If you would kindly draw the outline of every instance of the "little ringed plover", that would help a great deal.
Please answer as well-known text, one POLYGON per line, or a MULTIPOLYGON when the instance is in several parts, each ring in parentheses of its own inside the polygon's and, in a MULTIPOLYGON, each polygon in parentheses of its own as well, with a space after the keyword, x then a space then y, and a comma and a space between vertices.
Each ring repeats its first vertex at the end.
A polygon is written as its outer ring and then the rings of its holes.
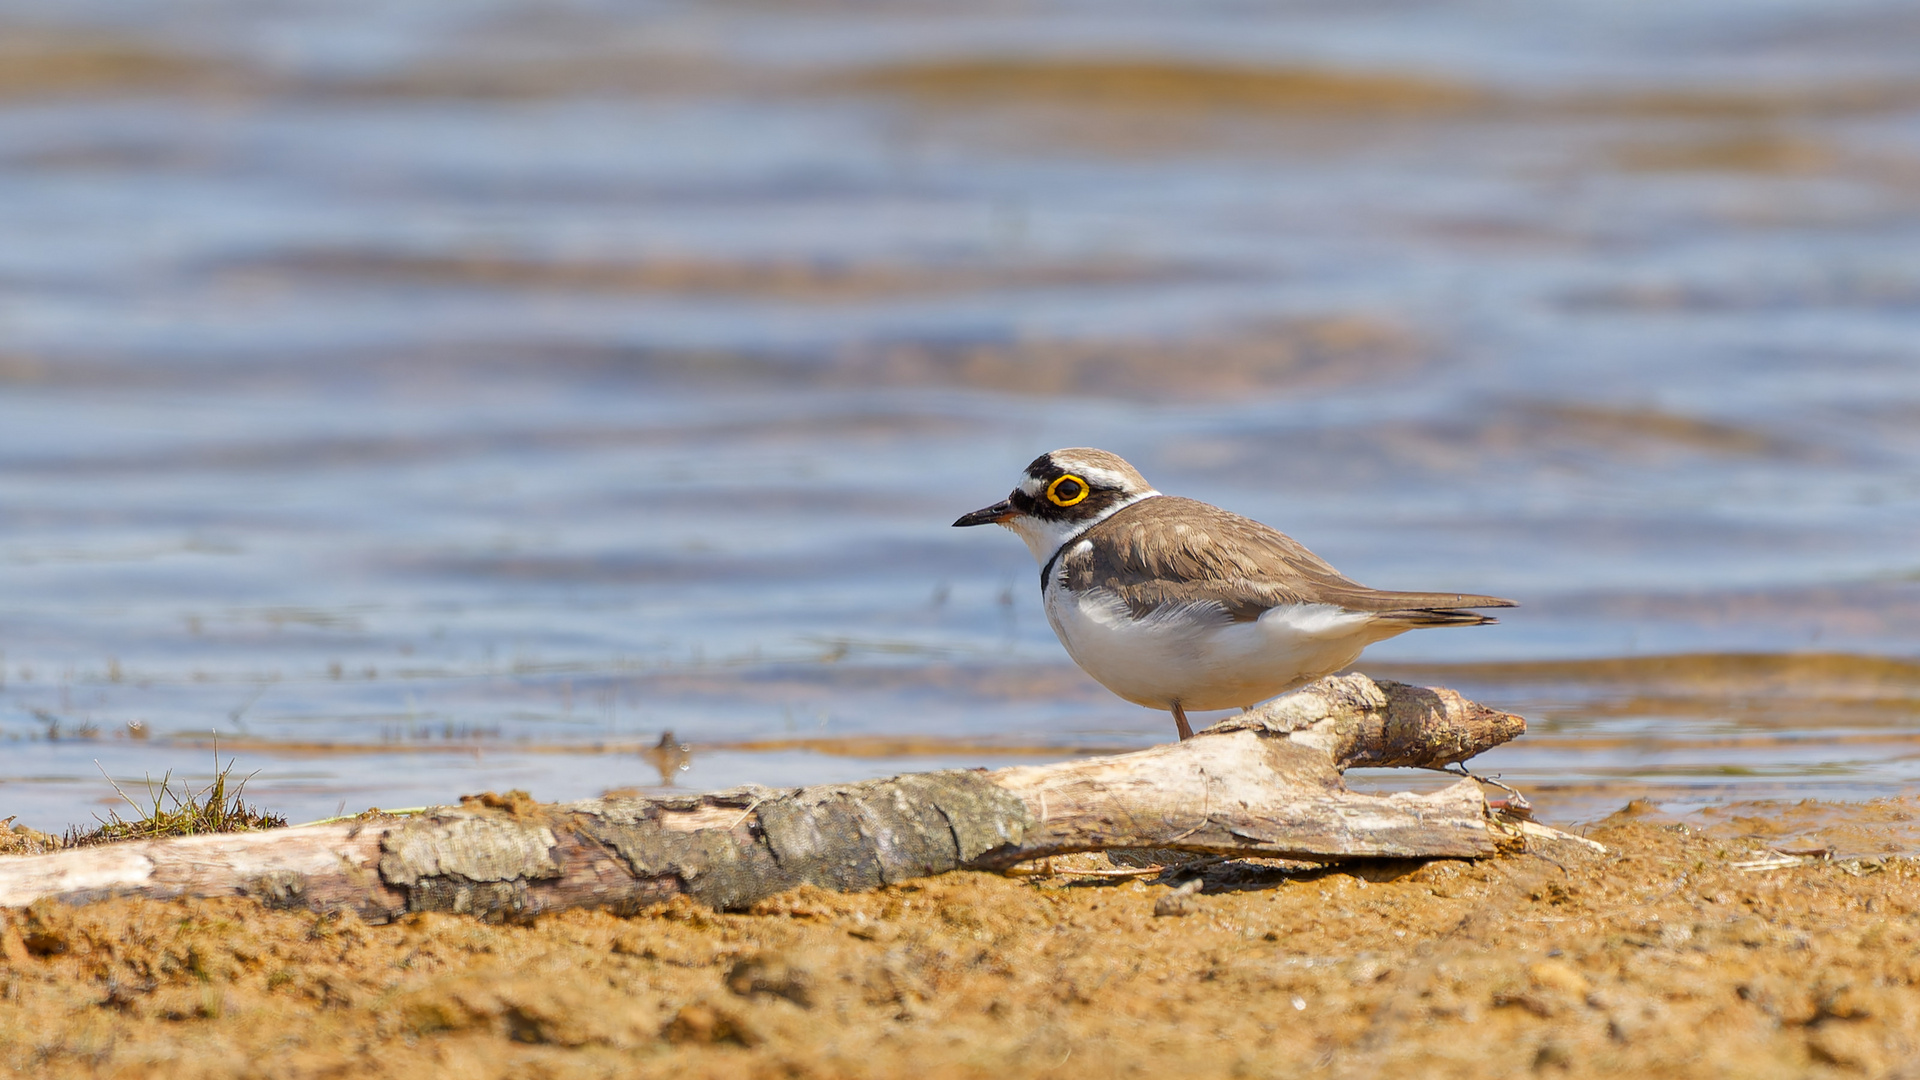
POLYGON ((1001 524, 1022 537, 1038 563, 1047 620, 1075 662, 1101 684, 1129 702, 1172 712, 1181 739, 1192 737, 1185 711, 1246 707, 1348 667, 1368 645, 1420 627, 1489 625, 1497 620, 1470 609, 1513 607, 1514 601, 1483 595, 1375 590, 1352 581, 1290 537, 1262 524, 1199 501, 1161 494, 1121 457, 1089 447, 1054 450, 1035 459, 1007 499, 958 518, 955 527, 1001 524))

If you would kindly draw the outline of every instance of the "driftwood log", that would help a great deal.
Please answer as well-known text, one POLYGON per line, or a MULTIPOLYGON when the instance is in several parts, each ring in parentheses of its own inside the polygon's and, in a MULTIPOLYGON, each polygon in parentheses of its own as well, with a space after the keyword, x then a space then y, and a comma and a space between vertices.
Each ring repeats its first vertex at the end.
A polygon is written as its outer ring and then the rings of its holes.
POLYGON ((1421 688, 1349 675, 1327 679, 1207 729, 1188 741, 1129 754, 992 770, 953 770, 780 791, 756 787, 665 798, 605 798, 558 805, 487 797, 405 818, 391 816, 270 831, 133 842, 0 860, 0 909, 48 899, 80 904, 109 897, 251 896, 273 907, 352 911, 380 923, 413 911, 452 911, 503 920, 582 905, 630 911, 683 893, 718 909, 737 909, 803 883, 846 892, 958 869, 1002 870, 1040 857, 1117 848, 1160 848, 1232 856, 1272 856, 1322 861, 1372 857, 1486 856, 1516 843, 1517 831, 1493 815, 1478 783, 1466 779, 1430 794, 1366 795, 1346 789, 1340 772, 1353 766, 1441 766, 1465 760, 1524 732, 1524 720, 1471 703, 1450 690, 1421 688))

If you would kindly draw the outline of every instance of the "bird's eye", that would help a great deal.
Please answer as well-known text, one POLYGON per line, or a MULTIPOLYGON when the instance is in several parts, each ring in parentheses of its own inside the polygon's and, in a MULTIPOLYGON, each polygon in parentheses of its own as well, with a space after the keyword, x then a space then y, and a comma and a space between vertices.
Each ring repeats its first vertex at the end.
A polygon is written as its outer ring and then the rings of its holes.
POLYGON ((1072 474, 1065 474, 1052 481, 1045 490, 1048 500, 1056 506, 1069 507, 1077 504, 1087 498, 1090 488, 1085 480, 1072 474))

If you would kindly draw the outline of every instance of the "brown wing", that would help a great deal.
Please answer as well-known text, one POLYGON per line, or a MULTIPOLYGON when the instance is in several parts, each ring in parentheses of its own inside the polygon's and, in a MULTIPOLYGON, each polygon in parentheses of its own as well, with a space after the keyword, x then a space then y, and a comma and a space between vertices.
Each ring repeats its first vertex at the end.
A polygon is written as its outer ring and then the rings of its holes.
POLYGON ((1329 604, 1415 625, 1470 625, 1494 621, 1460 609, 1515 606, 1511 600, 1472 594, 1394 592, 1371 589, 1347 578, 1295 540, 1263 524, 1194 500, 1160 495, 1126 507, 1084 534, 1092 549, 1077 553, 1078 542, 1070 543, 1061 563, 1069 588, 1106 587, 1119 595, 1136 617, 1143 617, 1166 604, 1216 603, 1235 621, 1252 621, 1272 607, 1294 604, 1329 604))

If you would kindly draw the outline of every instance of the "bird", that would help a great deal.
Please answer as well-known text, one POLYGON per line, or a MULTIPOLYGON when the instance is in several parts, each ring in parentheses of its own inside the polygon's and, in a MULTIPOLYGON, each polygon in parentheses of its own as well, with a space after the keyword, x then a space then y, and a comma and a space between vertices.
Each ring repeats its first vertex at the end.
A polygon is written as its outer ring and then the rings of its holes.
POLYGON ((1382 591, 1345 577, 1299 542, 1269 526, 1203 502, 1159 493, 1127 460, 1094 448, 1063 448, 1035 457, 1007 499, 959 517, 953 527, 1000 524, 1020 536, 1039 565, 1043 603, 1049 623, 1074 662, 1101 684, 1128 702, 1171 713, 1181 741, 1193 736, 1186 712, 1248 707, 1350 666, 1369 645, 1417 628, 1491 625, 1498 620, 1474 610, 1518 606, 1508 598, 1460 593, 1382 591))

